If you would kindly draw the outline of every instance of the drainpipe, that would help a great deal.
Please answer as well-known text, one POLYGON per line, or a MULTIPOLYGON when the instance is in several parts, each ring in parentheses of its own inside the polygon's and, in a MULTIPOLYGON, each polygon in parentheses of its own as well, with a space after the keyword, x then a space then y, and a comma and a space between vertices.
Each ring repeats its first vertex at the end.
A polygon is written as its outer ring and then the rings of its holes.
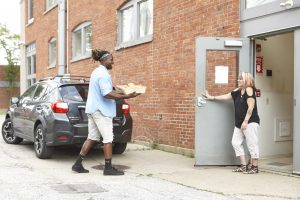
POLYGON ((66 71, 65 73, 69 74, 69 11, 68 13, 69 9, 69 0, 66 0, 66 16, 67 14, 66 19, 66 71))
POLYGON ((66 33, 65 28, 66 28, 65 24, 66 22, 65 18, 66 14, 66 7, 65 0, 58 0, 58 75, 61 75, 65 74, 65 70, 66 60, 65 58, 66 54, 65 45, 66 47, 66 33))

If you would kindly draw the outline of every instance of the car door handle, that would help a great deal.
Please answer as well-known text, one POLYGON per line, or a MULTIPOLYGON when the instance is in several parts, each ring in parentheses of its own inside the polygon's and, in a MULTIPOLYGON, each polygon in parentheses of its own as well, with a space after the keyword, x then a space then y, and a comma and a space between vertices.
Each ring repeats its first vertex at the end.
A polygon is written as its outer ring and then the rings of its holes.
POLYGON ((43 106, 39 105, 37 107, 36 105, 36 110, 41 110, 43 108, 41 107, 43 106))

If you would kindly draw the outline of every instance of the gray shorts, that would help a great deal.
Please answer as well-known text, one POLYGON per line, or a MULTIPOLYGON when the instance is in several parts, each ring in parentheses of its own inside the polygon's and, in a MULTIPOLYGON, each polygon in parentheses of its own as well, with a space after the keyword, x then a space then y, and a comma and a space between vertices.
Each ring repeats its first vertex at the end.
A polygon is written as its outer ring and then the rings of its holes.
POLYGON ((102 136, 103 140, 103 143, 112 143, 113 139, 113 125, 112 118, 104 116, 100 111, 96 111, 96 112, 92 114, 88 114, 88 131, 89 131, 88 135, 88 139, 94 140, 95 141, 100 140, 100 136, 102 136))

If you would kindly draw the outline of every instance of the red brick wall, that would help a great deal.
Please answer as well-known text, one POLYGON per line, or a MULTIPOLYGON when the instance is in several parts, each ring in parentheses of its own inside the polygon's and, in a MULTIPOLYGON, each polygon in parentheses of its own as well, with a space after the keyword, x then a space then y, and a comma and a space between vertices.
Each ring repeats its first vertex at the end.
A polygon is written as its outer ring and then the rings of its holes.
POLYGON ((207 76, 206 82, 207 88, 206 88, 210 93, 212 95, 218 95, 227 93, 231 91, 235 88, 237 87, 238 65, 237 67, 238 57, 238 53, 234 51, 207 51, 206 60, 207 58, 206 65, 206 78, 207 76), (228 84, 215 84, 215 66, 228 66, 228 84))
MULTIPOLYGON (((197 36, 232 37, 239 37, 239 1, 230 0, 226 1, 218 0, 213 1, 195 0, 154 0, 154 30, 152 42, 116 51, 114 50, 117 45, 117 20, 116 9, 125 1, 123 0, 98 0, 89 0, 83 1, 69 0, 69 33, 69 73, 74 74, 89 75, 97 65, 88 59, 77 62, 71 63, 71 32, 76 26, 85 21, 91 21, 93 28, 92 48, 101 48, 114 52, 115 63, 112 72, 114 84, 123 84, 131 82, 148 86, 146 94, 127 101, 131 104, 131 111, 134 121, 134 139, 152 141, 157 143, 193 149, 195 133, 195 111, 194 107, 195 87, 195 41, 197 36)), ((47 42, 52 35, 57 36, 57 8, 42 16, 45 1, 35 1, 35 22, 26 28, 26 42, 36 40, 37 48, 37 77, 57 73, 57 67, 53 70, 45 70, 48 62, 48 49, 47 42)), ((234 78, 233 74, 230 79, 234 78)))
MULTIPOLYGON (((0 87, 0 109, 7 109, 10 104, 10 93, 9 88, 0 87)), ((5 66, 1 65, 0 66, 0 81, 6 81, 5 76, 5 66)), ((20 94, 20 88, 18 87, 16 88, 15 88, 12 94, 14 96, 19 96, 20 94)), ((18 76, 16 80, 17 81, 19 82, 20 81, 20 77, 18 76)))
MULTIPOLYGON (((55 68, 48 69, 49 63, 49 48, 48 44, 52 37, 55 37, 58 41, 58 6, 49 11, 45 12, 45 1, 41 1, 35 0, 34 3, 34 10, 33 12, 34 22, 26 25, 25 32, 25 43, 28 44, 35 42, 36 44, 36 64, 37 68, 36 75, 36 79, 39 80, 40 78, 45 77, 57 75, 58 69, 57 67, 55 68)), ((25 11, 27 11, 27 0, 25 3, 25 11)), ((26 21, 27 24, 27 20, 26 21)))

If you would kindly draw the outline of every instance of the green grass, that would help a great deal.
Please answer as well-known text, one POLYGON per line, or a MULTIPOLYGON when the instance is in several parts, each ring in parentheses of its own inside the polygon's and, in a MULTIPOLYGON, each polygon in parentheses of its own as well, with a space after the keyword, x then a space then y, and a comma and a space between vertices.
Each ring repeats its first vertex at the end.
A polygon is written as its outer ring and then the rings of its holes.
POLYGON ((151 145, 151 148, 154 149, 158 149, 158 144, 155 142, 154 141, 151 145))
POLYGON ((5 114, 7 110, 5 109, 0 109, 0 115, 5 115, 5 114))

